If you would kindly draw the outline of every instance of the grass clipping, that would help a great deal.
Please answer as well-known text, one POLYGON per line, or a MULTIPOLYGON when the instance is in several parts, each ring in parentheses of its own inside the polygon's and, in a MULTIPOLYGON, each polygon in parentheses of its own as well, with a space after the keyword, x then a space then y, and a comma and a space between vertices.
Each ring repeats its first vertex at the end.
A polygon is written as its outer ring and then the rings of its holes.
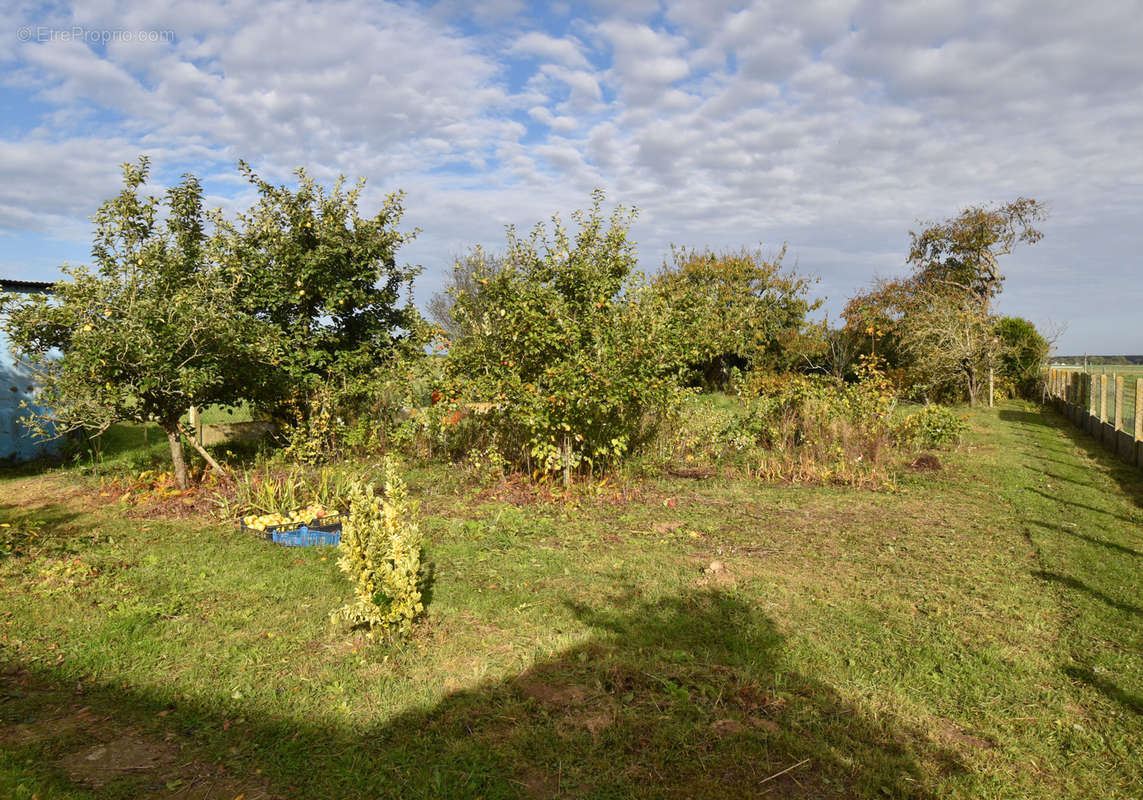
POLYGON ((408 498, 406 486, 391 459, 386 459, 384 497, 379 502, 371 485, 360 482, 354 483, 349 494, 349 516, 343 524, 338 565, 354 585, 355 600, 330 615, 334 624, 346 628, 367 628, 370 636, 400 637, 409 634, 413 622, 423 611, 420 588, 421 560, 421 538, 416 520, 417 508, 408 498))

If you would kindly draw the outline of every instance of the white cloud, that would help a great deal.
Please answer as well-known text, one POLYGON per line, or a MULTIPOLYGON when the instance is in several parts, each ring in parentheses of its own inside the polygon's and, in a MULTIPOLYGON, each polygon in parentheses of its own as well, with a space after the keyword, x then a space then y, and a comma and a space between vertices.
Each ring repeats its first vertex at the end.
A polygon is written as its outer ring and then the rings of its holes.
POLYGON ((583 52, 582 44, 572 38, 556 38, 532 30, 516 39, 508 49, 508 53, 538 56, 550 62, 559 63, 571 68, 590 69, 590 64, 583 52))
MULTIPOLYGON (((1143 14, 1115 0, 1078 6, 1056 2, 961 3, 944 0, 892 5, 863 0, 825 0, 797 4, 688 0, 605 7, 587 18, 524 17, 518 1, 424 6, 345 0, 319 4, 293 0, 184 3, 103 0, 74 11, 19 7, 15 17, 45 24, 176 30, 174 44, 117 43, 100 53, 74 42, 0 46, 3 84, 49 110, 33 112, 0 147, 0 232, 71 231, 80 242, 88 233, 85 217, 118 185, 117 163, 150 151, 160 169, 196 169, 225 200, 244 191, 228 165, 242 155, 271 179, 288 179, 290 168, 303 163, 322 181, 344 172, 370 176, 369 200, 398 185, 408 190, 409 223, 425 229, 408 256, 427 264, 426 296, 452 256, 471 243, 501 244, 504 223, 530 223, 584 204, 593 184, 644 210, 633 231, 649 268, 656 265, 670 242, 712 246, 791 242, 792 254, 839 301, 874 274, 901 271, 908 230, 921 219, 942 219, 970 204, 1030 195, 1054 206, 1044 243, 1013 255, 1003 305, 1033 315, 1067 317, 1051 307, 1103 272, 1112 280, 1141 248, 1134 221, 1143 210, 1143 153, 1134 142, 1143 126, 1143 14)), ((1132 302, 1117 296, 1105 314, 1134 315, 1132 302)))

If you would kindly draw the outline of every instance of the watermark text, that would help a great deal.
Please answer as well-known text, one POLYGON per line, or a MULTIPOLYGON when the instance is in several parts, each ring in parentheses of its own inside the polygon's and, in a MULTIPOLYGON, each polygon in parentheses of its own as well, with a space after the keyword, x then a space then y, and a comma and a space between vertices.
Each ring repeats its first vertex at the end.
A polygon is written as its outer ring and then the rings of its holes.
POLYGON ((17 39, 22 42, 33 42, 40 43, 66 41, 73 41, 91 45, 107 45, 113 43, 173 43, 176 37, 173 30, 146 30, 119 28, 95 28, 83 26, 74 26, 65 28, 37 25, 24 25, 17 29, 17 39))

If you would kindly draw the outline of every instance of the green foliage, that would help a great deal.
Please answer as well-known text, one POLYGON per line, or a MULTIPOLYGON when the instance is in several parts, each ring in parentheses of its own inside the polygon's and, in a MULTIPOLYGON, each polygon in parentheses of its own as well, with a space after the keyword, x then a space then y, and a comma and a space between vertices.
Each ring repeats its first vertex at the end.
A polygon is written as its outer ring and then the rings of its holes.
POLYGON ((64 268, 66 278, 54 284, 53 296, 32 295, 8 306, 5 328, 14 348, 38 376, 37 406, 47 410, 31 412, 39 428, 104 430, 117 421, 156 421, 167 432, 180 485, 187 482, 178 439, 178 421, 190 405, 231 404, 258 391, 260 377, 281 352, 274 328, 238 309, 235 279, 216 268, 206 253, 201 185, 188 174, 162 198, 141 196, 149 171, 148 159, 142 157, 137 164, 124 164, 124 189, 98 209, 93 250, 95 272, 84 267, 64 268))
POLYGON ((408 499, 406 487, 391 458, 385 462, 385 490, 383 499, 378 501, 371 486, 358 482, 349 492, 349 516, 343 524, 338 565, 354 585, 354 601, 332 614, 333 622, 369 629, 369 635, 404 636, 410 633, 413 621, 423 612, 420 587, 421 571, 421 539, 417 522, 417 505, 408 499))
POLYGON ((1016 317, 1001 317, 995 321, 994 330, 1001 343, 997 373, 1000 378, 1011 382, 1020 396, 1030 399, 1038 399, 1043 370, 1051 345, 1028 320, 1016 317))
POLYGON ((572 214, 580 229, 573 239, 556 216, 551 234, 540 223, 526 239, 509 228, 507 254, 499 270, 477 276, 478 291, 457 289, 451 312, 465 333, 450 343, 446 367, 444 424, 453 427, 453 442, 494 448, 516 466, 530 465, 538 474, 607 468, 640 443, 652 424, 680 395, 667 349, 662 308, 638 282, 633 245, 626 236, 632 213, 618 206, 607 224, 600 211, 604 193, 595 191, 591 211, 572 214))
POLYGON ((968 425, 965 417, 944 406, 931 404, 904 418, 899 424, 894 432, 895 438, 901 445, 918 449, 929 449, 948 448, 957 445, 968 430, 968 425))
POLYGON ((333 513, 339 513, 348 509, 350 490, 353 480, 349 471, 340 466, 309 467, 264 461, 251 468, 232 472, 233 480, 217 487, 215 491, 215 501, 222 519, 232 519, 248 514, 287 514, 302 507, 316 504, 333 513))
POLYGON ((914 271, 908 279, 880 282, 871 291, 854 297, 846 307, 847 328, 868 338, 869 353, 888 358, 890 368, 900 374, 899 386, 909 395, 931 400, 957 401, 965 397, 974 405, 980 396, 987 370, 995 367, 1003 346, 994 329, 995 319, 990 310, 991 300, 999 294, 1003 283, 998 260, 1020 242, 1033 244, 1043 236, 1032 224, 1045 217, 1045 209, 1033 199, 1021 198, 1000 207, 969 207, 956 217, 912 233, 908 260, 914 271))
POLYGON ((652 289, 668 312, 672 351, 692 384, 728 388, 732 368, 786 370, 796 367, 813 338, 806 316, 821 304, 808 298, 809 283, 791 271, 782 271, 785 248, 769 261, 758 251, 723 252, 673 249, 672 260, 652 281, 652 289))
POLYGON ((410 297, 412 283, 420 268, 397 264, 397 250, 416 235, 398 231, 403 209, 401 193, 390 193, 374 217, 362 216, 358 207, 364 180, 347 189, 342 175, 329 190, 319 185, 302 169, 296 170, 297 188, 271 184, 257 176, 247 164, 240 162, 241 171, 260 193, 258 202, 234 222, 216 218, 217 232, 212 241, 215 256, 234 277, 242 310, 273 325, 285 345, 271 375, 272 390, 259 397, 262 405, 275 408, 289 421, 300 422, 308 415, 312 394, 320 390, 340 392, 347 383, 367 379, 379 364, 399 355, 419 354, 428 332, 410 297))
POLYGON ((998 257, 1009 253, 1016 242, 1035 244, 1043 235, 1032 224, 1046 217, 1046 209, 1035 200, 1021 197, 1001 207, 969 207, 956 217, 940 223, 931 224, 919 233, 911 233, 911 245, 908 260, 914 267, 921 282, 968 298, 987 309, 990 300, 1000 292, 1004 278, 998 269, 998 257))

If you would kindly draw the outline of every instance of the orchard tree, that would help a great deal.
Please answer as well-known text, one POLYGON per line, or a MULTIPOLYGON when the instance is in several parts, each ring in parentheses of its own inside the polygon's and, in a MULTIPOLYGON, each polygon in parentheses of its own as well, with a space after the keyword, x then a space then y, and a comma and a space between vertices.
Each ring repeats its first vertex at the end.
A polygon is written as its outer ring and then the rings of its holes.
POLYGON ((187 174, 161 198, 142 194, 150 163, 144 156, 135 164, 123 164, 124 189, 101 206, 93 219, 96 229, 92 251, 94 271, 84 267, 64 268, 66 278, 54 284, 52 296, 34 295, 9 306, 6 330, 16 352, 38 377, 37 411, 31 411, 31 423, 42 432, 82 429, 99 433, 115 422, 157 422, 167 435, 177 484, 184 489, 188 481, 181 440, 180 418, 192 405, 231 404, 257 393, 259 378, 279 353, 275 330, 244 313, 238 306, 233 278, 214 267, 206 253, 206 222, 200 181, 187 174))
POLYGON ((1016 243, 1035 244, 1043 235, 1033 224, 1046 218, 1046 209, 1035 200, 1022 197, 998 208, 980 206, 967 208, 956 217, 940 223, 931 224, 919 233, 910 232, 911 244, 908 262, 914 267, 916 280, 933 291, 946 290, 978 304, 984 314, 988 314, 991 300, 1000 292, 1004 279, 999 267, 998 257, 1009 254, 1016 243))
POLYGON ((685 366, 690 381, 710 386, 725 386, 732 368, 786 370, 797 366, 809 344, 807 314, 821 305, 808 297, 809 282, 782 268, 785 247, 773 259, 766 259, 760 251, 741 250, 721 253, 685 249, 673 249, 672 259, 652 281, 652 290, 664 303, 677 339, 673 348, 685 366))
POLYGON ((425 338, 425 325, 411 301, 411 284, 421 268, 397 264, 398 249, 417 234, 397 229, 403 214, 402 193, 388 194, 376 214, 364 217, 358 210, 364 179, 347 189, 344 175, 329 190, 317 184, 303 169, 296 170, 297 188, 272 184, 257 176, 246 162, 239 162, 240 170, 259 192, 259 202, 232 222, 219 218, 212 244, 216 257, 236 286, 241 310, 273 326, 286 346, 273 376, 274 394, 263 399, 265 405, 274 406, 279 398, 298 400, 331 385, 366 378, 382 362, 401 352, 416 352, 425 338))
POLYGON ((489 446, 515 465, 530 464, 538 474, 562 472, 567 483, 573 471, 606 467, 637 445, 646 425, 678 398, 677 371, 667 353, 666 316, 635 274, 636 255, 627 233, 634 212, 617 206, 608 223, 602 215, 603 191, 595 190, 591 210, 572 213, 580 229, 572 236, 557 215, 550 233, 541 223, 525 238, 509 227, 506 254, 499 271, 477 276, 477 290, 458 288, 451 311, 463 333, 449 346, 445 397, 462 412, 474 411, 469 422, 480 430, 489 446))

